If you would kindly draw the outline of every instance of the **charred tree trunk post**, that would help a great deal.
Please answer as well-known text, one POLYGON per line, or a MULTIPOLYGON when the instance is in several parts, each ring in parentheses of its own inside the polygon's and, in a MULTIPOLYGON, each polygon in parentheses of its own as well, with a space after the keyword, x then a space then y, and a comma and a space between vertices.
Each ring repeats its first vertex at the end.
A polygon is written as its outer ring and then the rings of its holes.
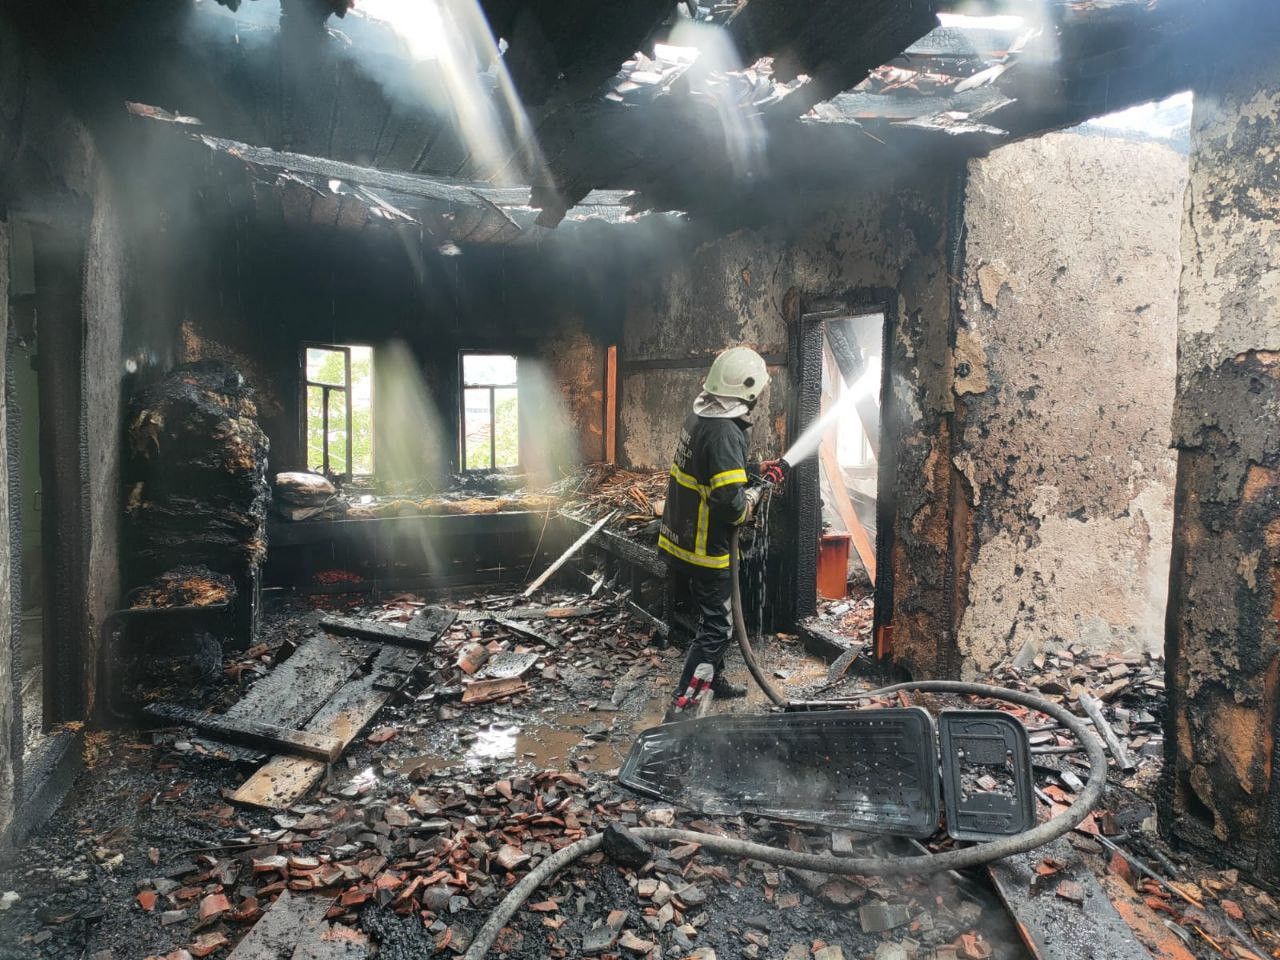
POLYGON ((1280 879, 1280 759, 1276 740, 1280 686, 1280 254, 1272 236, 1278 209, 1274 153, 1280 145, 1280 65, 1261 56, 1219 65, 1195 98, 1190 176, 1183 228, 1183 270, 1179 311, 1178 381, 1173 424, 1174 443, 1179 451, 1172 566, 1166 632, 1169 703, 1162 826, 1170 834, 1263 879, 1280 879))

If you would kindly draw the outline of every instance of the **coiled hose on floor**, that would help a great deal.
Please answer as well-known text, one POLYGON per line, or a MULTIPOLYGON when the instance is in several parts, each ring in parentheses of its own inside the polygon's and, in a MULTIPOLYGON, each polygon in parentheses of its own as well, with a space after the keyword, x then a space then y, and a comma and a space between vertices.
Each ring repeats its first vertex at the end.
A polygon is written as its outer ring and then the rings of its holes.
MULTIPOLYGON (((855 858, 802 853, 753 842, 676 828, 635 828, 630 833, 648 842, 696 843, 711 851, 727 856, 755 859, 776 865, 829 874, 872 876, 920 876, 978 866, 1034 849, 1068 833, 1083 821, 1098 803, 1106 784, 1107 760, 1101 743, 1079 718, 1063 707, 1032 694, 989 685, 951 681, 919 681, 892 685, 851 698, 848 702, 905 691, 970 695, 1006 701, 1044 713, 1060 723, 1085 747, 1090 766, 1087 782, 1075 801, 1064 812, 1015 836, 939 853, 902 857, 855 858)), ((601 848, 604 834, 596 834, 571 844, 544 860, 515 886, 486 920, 464 955, 464 960, 482 960, 510 918, 539 886, 574 861, 601 848)), ((755 681, 776 705, 786 706, 790 703, 766 680, 751 648, 742 614, 738 572, 738 537, 735 529, 730 546, 732 581, 733 620, 739 646, 755 681)))

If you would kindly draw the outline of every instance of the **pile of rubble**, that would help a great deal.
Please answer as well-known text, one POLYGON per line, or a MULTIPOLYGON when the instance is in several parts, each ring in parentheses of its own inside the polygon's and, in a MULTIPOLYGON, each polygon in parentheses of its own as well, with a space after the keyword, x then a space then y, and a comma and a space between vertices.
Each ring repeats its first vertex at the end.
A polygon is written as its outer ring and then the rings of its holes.
POLYGON ((368 519, 422 516, 493 514, 507 512, 544 512, 559 505, 559 499, 547 494, 526 492, 474 495, 463 488, 432 496, 384 495, 362 488, 345 488, 342 492, 328 479, 320 474, 305 472, 282 472, 274 478, 274 514, 281 519, 294 522, 312 520, 368 519))
POLYGON ((186 932, 186 945, 166 955, 169 960, 208 956, 263 921, 264 910, 280 909, 279 894, 325 898, 324 917, 347 948, 367 945, 369 932, 383 942, 419 938, 445 956, 464 953, 479 922, 508 888, 547 856, 589 833, 608 831, 604 848, 546 887, 499 939, 495 953, 559 957, 593 956, 780 956, 839 960, 846 948, 882 958, 990 956, 990 946, 976 929, 984 908, 958 885, 839 879, 706 855, 696 843, 653 847, 630 835, 627 825, 677 825, 807 850, 852 849, 850 837, 759 822, 687 820, 673 810, 623 797, 607 782, 591 783, 574 773, 545 771, 482 783, 445 776, 406 792, 359 785, 357 797, 330 796, 275 818, 275 826, 250 831, 241 843, 175 863, 157 863, 152 875, 138 881, 137 908, 157 915, 160 925, 186 932))
POLYGON ((236 586, 230 577, 199 566, 181 565, 163 573, 130 593, 129 606, 133 608, 170 608, 190 606, 206 607, 230 602, 236 595, 236 586))
POLYGON ((656 519, 661 516, 666 494, 667 472, 639 472, 622 469, 610 464, 591 464, 578 476, 563 481, 555 487, 566 496, 565 513, 581 521, 592 523, 612 514, 608 527, 630 536, 656 529, 656 519))
POLYGON ((257 423, 257 410, 250 389, 236 368, 217 360, 183 364, 132 398, 128 422, 131 485, 126 506, 127 533, 138 580, 184 565, 198 564, 236 577, 265 560, 265 518, 270 495, 266 480, 268 440, 257 423))
MULTIPOLYGON (((1076 644, 1051 653, 1035 653, 1022 665, 1007 666, 996 676, 996 682, 1011 688, 1027 690, 1064 705, 1087 718, 1106 745, 1119 771, 1126 775, 1145 767, 1149 777, 1157 771, 1164 751, 1163 718, 1166 705, 1163 657, 1136 653, 1093 653, 1076 644)), ((1029 734, 1033 748, 1068 750, 1072 745, 1058 730, 1032 729, 1029 734)))
MULTIPOLYGON (((127 777, 99 774, 66 828, 79 859, 53 854, 31 859, 1 921, 29 953, 110 960, 147 955, 173 960, 252 956, 275 936, 295 955, 319 958, 459 956, 508 889, 553 854, 585 836, 605 832, 606 844, 543 886, 506 926, 490 956, 827 960, 978 960, 1014 954, 1024 911, 1054 909, 1076 924, 1114 906, 1134 936, 1160 944, 1166 957, 1263 957, 1278 948, 1275 901, 1229 871, 1212 871, 1180 859, 1154 836, 1146 772, 1157 770, 1162 675, 1159 660, 1065 651, 1007 670, 999 679, 1088 711, 1090 701, 1135 766, 1115 760, 1107 802, 1070 837, 990 870, 1008 913, 985 874, 969 872, 915 880, 830 877, 712 853, 694 843, 647 844, 629 831, 636 826, 675 826, 807 853, 861 856, 921 853, 917 843, 767 818, 689 814, 622 790, 616 772, 637 731, 657 721, 680 662, 679 652, 654 649, 647 630, 613 601, 554 595, 541 607, 519 597, 487 595, 451 604, 455 618, 417 665, 415 679, 335 764, 327 783, 285 811, 230 804, 231 784, 216 775, 226 769, 183 730, 160 731, 153 743, 120 743, 120 751, 147 771, 148 786, 130 787, 127 777), (132 932, 131 950, 102 953, 104 939, 69 937, 65 928, 88 916, 92 900, 99 923, 132 932), (47 903, 28 902, 31 877, 51 875, 66 864, 77 879, 57 874, 47 903), (130 832, 117 826, 121 811, 139 820, 130 832), (86 891, 78 902, 65 892, 68 882, 86 891)), ((1077 797, 1088 774, 1077 748, 1039 714, 1012 708, 1031 736, 1039 802, 1048 816, 1077 797)), ((408 594, 360 611, 362 622, 408 629, 427 605, 408 594)), ((256 647, 232 665, 226 686, 242 686, 300 644, 289 642, 275 652, 256 647)), ((870 600, 825 603, 822 618, 862 636, 870 600)), ((320 616, 294 607, 271 634, 306 639, 320 616)), ((791 643, 760 648, 776 677, 786 671, 791 643)), ((826 666, 805 669, 810 694, 831 682, 826 666)), ((900 694, 865 705, 907 705, 914 701, 900 694)), ((843 676, 844 692, 867 681, 843 676)))
POLYGON ((321 474, 302 471, 290 471, 277 474, 273 481, 273 510, 280 518, 291 521, 301 521, 317 519, 342 519, 347 513, 346 501, 338 495, 337 487, 330 480, 321 474))

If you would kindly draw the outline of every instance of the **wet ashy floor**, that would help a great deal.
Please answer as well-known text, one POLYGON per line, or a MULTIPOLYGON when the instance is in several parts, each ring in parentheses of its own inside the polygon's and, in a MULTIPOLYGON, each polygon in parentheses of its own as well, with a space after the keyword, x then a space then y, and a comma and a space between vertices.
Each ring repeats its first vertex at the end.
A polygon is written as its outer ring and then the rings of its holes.
MULTIPOLYGON (((537 695, 522 697, 518 706, 504 705, 469 711, 456 719, 449 707, 437 711, 440 721, 422 726, 407 717, 395 739, 376 753, 385 774, 420 779, 444 771, 480 773, 497 765, 538 770, 573 764, 576 769, 611 774, 621 767, 637 735, 661 723, 683 664, 682 650, 651 650, 651 667, 640 675, 619 705, 603 699, 586 701, 557 695, 546 704, 537 695)), ((784 694, 799 698, 826 684, 829 665, 805 653, 797 642, 772 639, 762 645, 772 683, 784 694)), ((730 678, 747 689, 745 698, 712 701, 707 714, 767 712, 771 700, 752 681, 736 649, 727 661, 730 678)), ((401 724, 398 710, 378 722, 401 724)), ((851 679, 841 690, 859 685, 851 679)))
POLYGON ((425 742, 423 752, 395 759, 390 765, 398 774, 406 776, 459 766, 478 771, 498 761, 525 763, 539 769, 557 766, 572 758, 615 766, 621 765, 629 748, 629 737, 659 723, 665 710, 666 698, 658 695, 645 705, 637 719, 624 724, 625 730, 617 728, 614 715, 605 719, 590 713, 549 711, 501 720, 473 730, 459 731, 451 749, 444 750, 425 742))
MULTIPOLYGON (((403 883, 414 863, 438 850, 466 858, 447 910, 430 911, 373 882, 344 880, 328 893, 354 899, 340 921, 366 935, 379 960, 455 955, 519 872, 497 869, 492 854, 504 843, 519 843, 537 860, 572 822, 593 833, 611 822, 709 826, 710 821, 630 793, 617 784, 617 774, 638 734, 661 721, 683 662, 681 651, 655 647, 643 627, 607 605, 587 619, 535 624, 549 642, 540 645, 487 623, 460 623, 331 769, 328 779, 288 812, 241 807, 227 799, 253 768, 203 756, 187 730, 127 731, 91 739, 90 767, 61 811, 0 870, 0 958, 66 960, 168 957, 222 935, 228 942, 206 955, 223 959, 254 921, 197 917, 207 897, 227 896, 240 914, 251 901, 270 904, 273 875, 248 862, 278 851, 302 866, 289 883, 308 882, 307 862, 366 864, 371 856, 386 856, 377 884, 403 883), (509 701, 462 704, 456 658, 467 643, 480 641, 513 652, 537 652, 528 689, 509 701), (530 821, 529 804, 554 804, 558 816, 530 821), (140 907, 140 895, 166 889, 154 911, 140 907), (376 889, 375 898, 361 902, 363 884, 376 889), (203 881, 181 871, 193 863, 203 881)), ((874 953, 883 937, 862 931, 857 910, 862 901, 907 903, 926 928, 911 935, 939 941, 980 922, 996 957, 1022 958, 1016 935, 994 898, 964 906, 954 889, 946 890, 947 908, 935 904, 932 885, 815 888, 810 880, 751 862, 696 854, 666 878, 673 884, 695 880, 706 904, 673 919, 636 889, 648 877, 599 862, 578 864, 540 892, 558 913, 520 912, 508 945, 490 956, 576 956, 591 927, 617 907, 627 912, 628 931, 654 945, 651 956, 682 957, 713 948, 718 958, 782 956, 796 946, 842 945, 849 959, 874 953)), ((839 694, 864 680, 825 690, 828 668, 789 637, 761 641, 757 652, 773 682, 792 696, 839 694)), ((739 817, 716 819, 714 829, 819 851, 831 848, 828 833, 739 817)), ((735 652, 730 656, 730 679, 749 685, 747 698, 712 703, 712 712, 752 713, 769 709, 735 652)), ((296 604, 271 614, 271 635, 298 637, 308 610, 296 604)), ((201 691, 201 702, 225 704, 238 695, 233 688, 201 691)))

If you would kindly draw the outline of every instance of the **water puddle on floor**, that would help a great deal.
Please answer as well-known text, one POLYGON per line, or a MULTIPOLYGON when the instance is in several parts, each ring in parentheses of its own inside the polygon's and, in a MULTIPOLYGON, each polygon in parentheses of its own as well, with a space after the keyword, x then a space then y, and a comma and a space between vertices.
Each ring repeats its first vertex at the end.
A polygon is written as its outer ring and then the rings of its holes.
POLYGON ((438 752, 417 754, 394 761, 392 765, 396 772, 405 775, 422 774, 459 766, 474 770, 502 761, 527 762, 536 768, 567 768, 569 759, 581 760, 591 757, 591 768, 602 771, 612 769, 623 763, 636 734, 660 723, 666 706, 665 697, 657 697, 646 703, 636 720, 629 722, 616 713, 602 711, 555 714, 530 722, 494 723, 477 729, 472 738, 462 744, 463 752, 446 755, 438 752))

